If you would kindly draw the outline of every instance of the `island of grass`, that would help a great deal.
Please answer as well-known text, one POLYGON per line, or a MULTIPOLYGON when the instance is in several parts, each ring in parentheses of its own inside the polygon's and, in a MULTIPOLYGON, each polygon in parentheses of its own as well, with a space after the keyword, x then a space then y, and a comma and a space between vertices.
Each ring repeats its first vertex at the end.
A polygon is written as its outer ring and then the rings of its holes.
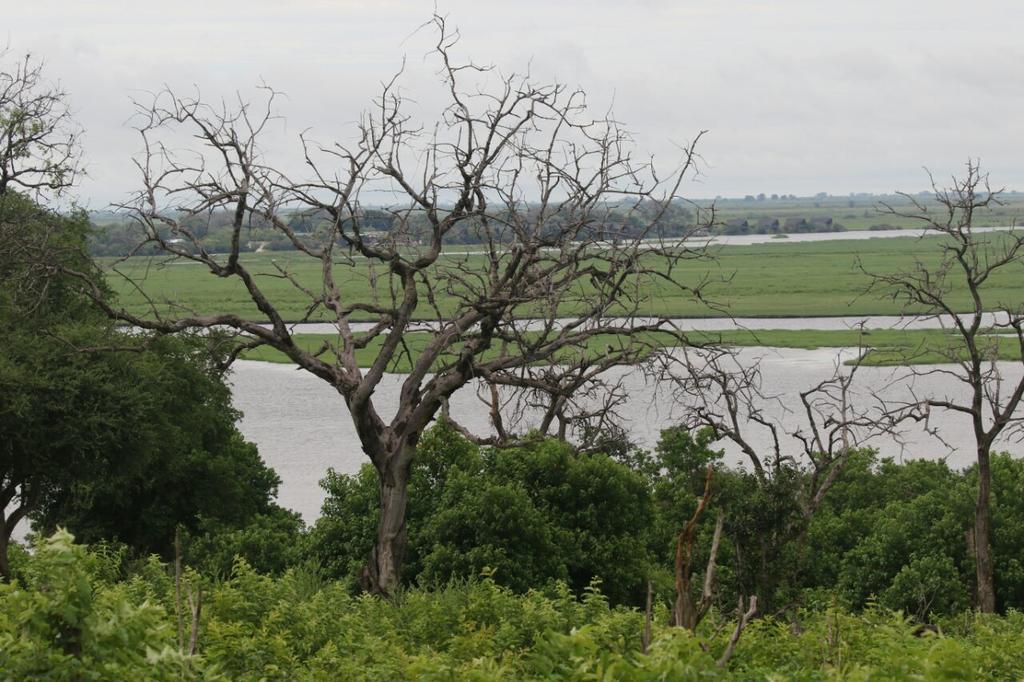
MULTIPOLYGON (((716 332, 688 332, 685 341, 695 346, 706 345, 733 347, 766 347, 814 350, 821 348, 852 348, 861 350, 860 354, 847 362, 870 366, 890 366, 951 363, 964 355, 958 338, 942 330, 908 330, 900 329, 866 330, 850 329, 844 330, 743 330, 716 332)), ((320 354, 326 361, 332 361, 339 339, 337 334, 296 334, 294 338, 299 346, 307 351, 320 354)), ((427 332, 411 332, 406 335, 408 353, 401 356, 388 370, 397 373, 408 372, 414 359, 429 341, 431 334, 427 332)), ((987 338, 992 357, 1002 360, 1020 360, 1021 354, 1016 338, 993 331, 987 338)), ((268 347, 262 347, 244 352, 243 359, 283 363, 292 362, 284 353, 268 347)), ((380 336, 356 351, 356 358, 361 366, 368 367, 375 361, 381 341, 380 336)), ((596 354, 603 352, 609 342, 617 343, 617 339, 600 337, 592 338, 586 348, 573 348, 565 352, 596 354)), ((681 341, 673 335, 651 333, 640 341, 651 346, 678 347, 681 341)), ((452 355, 441 358, 440 363, 453 359, 452 355)))

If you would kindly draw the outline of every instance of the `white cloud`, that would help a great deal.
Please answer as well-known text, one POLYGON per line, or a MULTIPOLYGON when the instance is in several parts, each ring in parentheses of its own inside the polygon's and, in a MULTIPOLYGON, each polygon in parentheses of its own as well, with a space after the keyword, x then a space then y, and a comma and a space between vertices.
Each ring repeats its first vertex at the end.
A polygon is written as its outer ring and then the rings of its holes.
MULTIPOLYGON (((592 104, 602 109, 614 100, 616 114, 633 129, 646 149, 672 157, 676 143, 707 127, 711 132, 702 151, 710 166, 695 195, 739 195, 758 192, 879 191, 923 186, 922 164, 943 172, 955 170, 968 155, 981 157, 999 184, 1024 188, 1024 126, 1018 113, 1024 103, 1024 50, 1015 32, 1024 19, 1024 5, 1015 1, 787 2, 738 2, 484 1, 455 0, 439 6, 463 32, 463 53, 508 71, 529 68, 540 78, 557 78, 587 89, 592 104)), ((86 149, 92 176, 80 189, 94 207, 116 199, 135 185, 130 156, 138 141, 125 123, 132 113, 131 96, 168 83, 180 88, 198 84, 206 95, 226 96, 264 80, 289 94, 282 111, 289 117, 270 144, 275 150, 291 143, 299 130, 313 125, 323 137, 341 133, 371 100, 379 84, 408 56, 407 88, 422 95, 420 110, 429 112, 432 66, 422 59, 430 47, 430 31, 414 32, 432 11, 432 2, 332 0, 182 0, 171 3, 113 1, 4 0, 3 18, 13 51, 31 50, 46 59, 49 76, 61 79, 87 132, 86 149)))

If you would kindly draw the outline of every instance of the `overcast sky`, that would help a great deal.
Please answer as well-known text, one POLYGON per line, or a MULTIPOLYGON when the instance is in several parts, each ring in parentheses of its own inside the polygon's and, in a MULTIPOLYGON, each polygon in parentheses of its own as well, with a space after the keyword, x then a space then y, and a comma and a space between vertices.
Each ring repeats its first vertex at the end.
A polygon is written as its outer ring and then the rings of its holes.
MULTIPOLYGON (((980 157, 996 184, 1024 190, 1024 1, 913 0, 639 1, 570 0, 438 0, 438 8, 462 33, 461 54, 514 72, 528 67, 539 80, 557 79, 584 89, 598 110, 613 105, 616 117, 634 131, 642 149, 663 156, 677 156, 676 146, 705 128, 703 177, 686 191, 692 197, 782 193, 917 191, 925 186, 922 165, 944 174, 958 170, 967 157, 980 157)), ((84 144, 89 176, 78 192, 94 210, 122 197, 138 183, 130 160, 139 143, 130 126, 131 98, 166 83, 176 88, 198 86, 207 98, 249 93, 261 79, 288 94, 280 109, 288 122, 273 128, 270 152, 293 145, 300 130, 312 127, 321 140, 344 132, 406 56, 405 90, 414 96, 435 86, 433 65, 424 62, 431 35, 414 30, 431 16, 432 2, 337 0, 0 0, 0 35, 15 53, 30 51, 46 60, 47 73, 68 89, 76 116, 87 132, 84 144)))

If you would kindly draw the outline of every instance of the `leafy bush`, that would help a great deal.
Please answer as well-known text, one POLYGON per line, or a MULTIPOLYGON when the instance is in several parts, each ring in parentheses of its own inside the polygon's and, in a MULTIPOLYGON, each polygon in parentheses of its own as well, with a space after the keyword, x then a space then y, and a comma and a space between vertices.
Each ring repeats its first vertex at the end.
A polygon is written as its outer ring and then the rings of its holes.
POLYGON ((1019 679, 1024 673, 1024 615, 1014 610, 1004 617, 965 615, 938 621, 937 631, 921 631, 911 619, 875 605, 856 615, 837 607, 795 612, 789 621, 757 619, 747 627, 725 669, 717 666, 734 624, 714 611, 695 633, 666 626, 666 608, 654 609, 652 643, 645 654, 642 649, 643 614, 639 610, 613 606, 595 585, 576 598, 564 583, 519 594, 485 577, 432 590, 408 589, 390 602, 367 596, 353 596, 342 582, 321 583, 303 571, 292 570, 277 578, 259 574, 243 561, 237 561, 230 576, 221 581, 189 573, 187 581, 204 586, 198 655, 184 656, 176 648, 173 581, 167 565, 152 559, 120 583, 116 580, 118 559, 74 544, 67 532, 42 541, 32 554, 18 557, 23 580, 0 586, 0 672, 3 679, 304 680, 351 679, 585 680, 824 679, 1019 679))
POLYGON ((0 585, 0 673, 5 679, 118 680, 137 678, 141 673, 149 680, 179 680, 192 678, 202 667, 201 661, 194 666, 174 647, 171 620, 162 608, 145 602, 131 603, 124 585, 107 582, 110 567, 101 557, 74 543, 71 534, 61 531, 41 542, 20 568, 21 581, 0 585))
POLYGON ((186 536, 183 553, 189 564, 207 574, 224 576, 231 573, 236 557, 242 557, 258 571, 275 575, 280 575, 289 568, 302 564, 305 552, 304 523, 298 514, 279 507, 272 507, 269 511, 252 516, 244 525, 236 526, 217 521, 203 520, 197 532, 186 536))
MULTIPOLYGON (((757 594, 765 610, 825 604, 837 596, 848 609, 861 610, 874 602, 924 620, 970 607, 973 563, 964 538, 973 514, 973 471, 956 472, 940 461, 879 461, 872 450, 855 451, 819 509, 808 520, 801 497, 807 471, 783 465, 763 481, 743 469, 724 466, 710 430, 666 429, 654 452, 619 449, 614 457, 578 452, 563 442, 542 439, 509 449, 479 449, 443 422, 425 434, 413 468, 404 577, 407 585, 441 586, 453 579, 465 580, 489 569, 496 582, 520 592, 562 579, 577 593, 598 577, 611 603, 642 605, 646 580, 653 580, 657 595, 666 602, 674 596, 671 569, 676 535, 693 512, 709 465, 715 466, 712 501, 699 526, 693 563, 698 584, 710 544, 715 514, 724 516, 724 536, 718 559, 716 603, 728 609, 739 594, 757 594)), ((377 479, 369 466, 356 476, 329 475, 323 484, 329 492, 323 514, 310 535, 311 554, 326 576, 354 581, 373 543, 377 510, 377 479)), ((994 480, 992 516, 997 592, 1002 609, 1024 606, 1024 567, 1018 553, 1024 542, 1024 500, 1017 492, 1024 484, 1024 462, 1002 454, 993 458, 994 480)))

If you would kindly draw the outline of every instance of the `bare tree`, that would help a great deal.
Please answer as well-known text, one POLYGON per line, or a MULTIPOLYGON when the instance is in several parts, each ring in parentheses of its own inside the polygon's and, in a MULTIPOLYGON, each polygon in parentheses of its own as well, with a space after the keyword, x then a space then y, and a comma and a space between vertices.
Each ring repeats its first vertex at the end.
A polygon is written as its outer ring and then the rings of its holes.
MULTIPOLYGON (((792 411, 779 396, 768 393, 763 389, 760 361, 755 358, 743 358, 735 348, 711 345, 687 348, 659 356, 659 377, 670 387, 683 413, 684 424, 691 428, 711 427, 719 437, 730 441, 739 449, 760 483, 764 484, 785 468, 799 467, 806 470, 800 502, 804 517, 809 519, 819 507, 828 491, 838 479, 852 452, 883 435, 899 440, 901 436, 894 421, 885 417, 885 406, 876 399, 869 400, 855 389, 859 362, 847 367, 837 357, 832 375, 799 394, 799 405, 793 412, 794 420, 788 426, 769 409, 773 404, 782 413, 792 411)), ((862 347, 857 350, 856 357, 863 356, 862 347)))
MULTIPOLYGON (((59 85, 48 82, 44 76, 42 62, 27 55, 0 72, 0 196, 12 188, 35 195, 58 194, 73 185, 79 173, 80 148, 79 143, 80 129, 73 119, 68 104, 67 94, 59 85)), ((0 60, 7 56, 0 51, 0 60)))
POLYGON ((456 37, 441 17, 434 17, 435 55, 448 104, 439 120, 422 128, 406 114, 396 75, 361 121, 352 144, 319 145, 302 135, 307 177, 298 179, 274 168, 261 152, 260 137, 273 120, 276 94, 271 90, 259 111, 241 100, 233 108, 163 91, 141 109, 143 190, 124 206, 142 231, 143 245, 176 260, 196 262, 214 277, 238 281, 255 308, 251 316, 190 311, 178 303, 169 311, 155 300, 149 314, 135 314, 97 299, 112 316, 146 330, 168 333, 197 328, 233 330, 237 335, 233 357, 246 349, 268 345, 335 388, 343 399, 364 450, 380 476, 380 512, 376 543, 363 575, 366 589, 388 595, 398 586, 405 538, 408 475, 421 434, 455 391, 475 381, 504 390, 537 391, 552 398, 547 428, 569 419, 567 401, 594 373, 635 362, 675 338, 665 319, 647 316, 657 295, 701 292, 681 284, 677 265, 698 256, 678 233, 666 238, 666 216, 680 207, 680 187, 696 165, 695 141, 682 149, 682 160, 671 173, 661 174, 649 159, 634 159, 629 133, 610 116, 590 117, 583 92, 454 60, 456 37), (300 320, 330 320, 337 332, 316 351, 303 349, 265 282, 288 281, 307 304, 300 320), (276 230, 312 267, 302 270, 293 258, 266 269, 242 256, 246 231, 255 226, 276 230), (195 226, 225 212, 231 215, 231 245, 224 258, 211 253, 195 226), (366 196, 395 196, 387 209, 393 222, 387 235, 370 234, 363 205, 366 196), (390 416, 380 413, 374 396, 386 371, 403 370, 398 409, 390 416), (473 233, 481 245, 469 253, 445 250, 446 237, 457 229, 473 233), (183 131, 195 136, 203 147, 187 157, 164 141, 183 131), (375 349, 370 367, 360 366, 357 351, 375 349), (310 233, 293 227, 296 216, 313 221, 310 233), (370 287, 352 286, 356 277, 365 277, 370 287))
POLYGON ((671 394, 683 427, 693 430, 711 427, 717 438, 728 441, 737 448, 758 486, 771 496, 784 492, 792 506, 772 510, 765 520, 769 525, 752 534, 745 525, 729 525, 729 509, 725 509, 725 533, 734 547, 734 571, 747 575, 748 587, 769 601, 781 574, 772 568, 772 559, 789 543, 803 544, 811 521, 855 453, 880 437, 902 441, 898 421, 886 414, 886 406, 876 398, 868 397, 858 378, 859 364, 844 366, 842 357, 837 357, 831 375, 792 398, 773 394, 764 384, 760 359, 740 350, 718 345, 683 347, 657 357, 657 377, 671 394))
POLYGON ((884 293, 905 304, 908 310, 936 316, 953 341, 920 347, 921 358, 938 357, 949 366, 912 368, 909 375, 947 377, 951 386, 966 388, 966 400, 951 394, 915 396, 910 400, 890 405, 892 417, 928 422, 932 410, 948 411, 970 420, 976 449, 978 484, 973 533, 973 549, 976 559, 977 605, 981 612, 994 612, 996 607, 990 539, 990 453, 997 438, 1019 432, 1024 416, 1019 409, 1024 391, 1024 378, 1008 381, 999 366, 1000 351, 1007 348, 1024 362, 1024 305, 1018 296, 1002 301, 992 289, 993 279, 1003 276, 1019 282, 1024 269, 1024 235, 1016 231, 980 232, 974 227, 976 213, 1001 204, 1000 190, 991 190, 988 177, 975 162, 968 162, 965 176, 953 178, 951 186, 941 189, 931 177, 935 200, 924 202, 915 196, 903 195, 910 204, 884 206, 887 213, 917 221, 925 230, 925 236, 937 237, 935 261, 917 261, 911 269, 894 273, 867 272, 873 278, 870 291, 884 293))
POLYGON ((695 632, 697 627, 712 605, 714 596, 714 580, 717 556, 723 527, 723 518, 720 513, 717 518, 704 576, 700 599, 695 601, 691 592, 692 560, 698 522, 709 502, 712 495, 713 468, 709 466, 706 474, 703 494, 699 499, 694 513, 677 536, 674 569, 676 596, 672 614, 672 624, 695 632))
MULTIPOLYGON (((525 365, 494 373, 478 383, 477 396, 487 407, 492 429, 490 434, 485 436, 472 432, 454 420, 446 408, 445 416, 466 437, 478 444, 504 447, 514 445, 535 434, 550 435, 563 440, 573 439, 581 451, 599 451, 611 454, 633 447, 624 426, 627 420, 620 411, 631 398, 625 379, 637 369, 643 375, 663 349, 662 343, 687 343, 686 336, 671 330, 661 337, 639 337, 627 335, 625 343, 590 345, 581 351, 563 354, 553 364, 525 365)), ((519 345, 538 332, 536 324, 561 325, 566 320, 525 320, 525 329, 513 332, 522 335, 519 345)), ((501 354, 507 354, 507 344, 503 344, 501 354)))

